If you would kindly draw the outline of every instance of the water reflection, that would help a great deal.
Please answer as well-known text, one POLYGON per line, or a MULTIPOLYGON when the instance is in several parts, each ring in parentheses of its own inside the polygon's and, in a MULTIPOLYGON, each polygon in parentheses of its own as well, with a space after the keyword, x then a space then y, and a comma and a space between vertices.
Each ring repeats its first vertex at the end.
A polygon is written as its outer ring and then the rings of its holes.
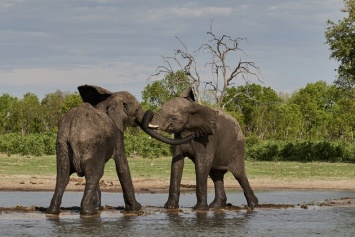
POLYGON ((48 218, 49 222, 51 222, 52 235, 56 236, 67 236, 71 235, 90 236, 98 234, 103 225, 103 223, 100 217, 93 217, 91 218, 81 218, 77 219, 75 218, 71 219, 53 218, 48 218))
MULTIPOLYGON (((144 213, 130 215, 118 210, 104 211, 94 217, 89 218, 80 216, 79 211, 64 211, 58 217, 48 216, 40 212, 20 213, 0 212, 0 236, 118 236, 239 236, 308 236, 312 235, 331 236, 352 236, 355 232, 355 208, 341 207, 329 207, 309 206, 308 210, 299 207, 286 209, 256 209, 253 213, 245 210, 229 210, 191 211, 196 198, 194 193, 183 195, 181 210, 166 210, 162 208, 168 194, 137 194, 139 201, 144 205, 144 213)), ((355 192, 347 191, 269 191, 257 193, 262 203, 287 203, 300 204, 320 200, 350 196, 355 196, 355 192)), ((49 204, 51 193, 47 194, 42 192, 19 194, 0 192, 0 206, 6 203, 12 206, 19 205, 20 201, 15 197, 28 195, 24 206, 39 205, 33 201, 49 204)), ((242 193, 228 193, 229 202, 239 206, 244 200, 242 193)), ((117 205, 119 194, 104 194, 104 204, 117 205)), ((80 200, 81 193, 70 193, 71 198, 80 200)), ((76 200, 62 203, 66 206, 71 203, 76 204, 76 200)))

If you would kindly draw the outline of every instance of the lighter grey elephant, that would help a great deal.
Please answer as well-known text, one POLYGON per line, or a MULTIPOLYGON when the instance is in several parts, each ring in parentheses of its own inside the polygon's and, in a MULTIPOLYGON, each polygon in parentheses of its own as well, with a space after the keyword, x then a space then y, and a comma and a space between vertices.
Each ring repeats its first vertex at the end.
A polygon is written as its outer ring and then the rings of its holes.
POLYGON ((153 112, 148 110, 145 114, 143 121, 143 127, 147 126, 152 129, 158 129, 174 134, 175 138, 194 138, 185 144, 174 146, 171 170, 171 175, 168 200, 165 205, 165 208, 174 209, 179 207, 180 186, 181 182, 184 164, 184 156, 189 158, 195 163, 196 179, 196 190, 197 202, 193 209, 200 210, 207 210, 210 208, 222 208, 226 206, 227 197, 224 188, 224 175, 228 170, 232 173, 243 189, 248 205, 251 208, 258 204, 258 200, 251 188, 245 173, 244 160, 244 136, 238 123, 234 118, 219 110, 215 110, 208 107, 200 105, 194 102, 194 97, 191 88, 187 88, 180 96, 172 99, 162 105, 160 110, 153 117, 153 112), (215 187, 215 197, 213 201, 209 206, 207 203, 207 180, 209 175, 212 179, 215 187))

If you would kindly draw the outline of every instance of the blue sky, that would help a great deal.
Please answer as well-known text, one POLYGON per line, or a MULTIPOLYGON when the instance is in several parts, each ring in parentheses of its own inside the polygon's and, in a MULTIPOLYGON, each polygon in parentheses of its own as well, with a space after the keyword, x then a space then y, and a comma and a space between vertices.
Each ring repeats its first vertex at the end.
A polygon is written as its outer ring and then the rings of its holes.
MULTIPOLYGON (((155 0, 147 1, 137 0, 0 0, 0 94, 5 93, 20 97, 27 92, 35 92, 41 99, 44 95, 59 89, 63 91, 74 92, 79 84, 97 84, 112 91, 128 90, 141 101, 141 92, 147 84, 149 75, 154 74, 157 66, 163 65, 162 56, 173 56, 174 50, 182 47, 176 36, 187 45, 189 51, 193 52, 202 44, 208 42, 209 38, 206 33, 209 29, 212 21, 213 32, 217 35, 224 34, 248 39, 240 45, 247 55, 238 55, 244 60, 254 61, 261 71, 264 86, 269 86, 277 91, 292 92, 311 82, 323 80, 330 84, 335 80, 337 63, 329 58, 330 53, 324 35, 327 19, 336 21, 345 17, 340 10, 344 5, 343 0, 221 0, 187 1, 155 0)), ((201 66, 201 72, 205 80, 212 80, 205 67, 201 66)))

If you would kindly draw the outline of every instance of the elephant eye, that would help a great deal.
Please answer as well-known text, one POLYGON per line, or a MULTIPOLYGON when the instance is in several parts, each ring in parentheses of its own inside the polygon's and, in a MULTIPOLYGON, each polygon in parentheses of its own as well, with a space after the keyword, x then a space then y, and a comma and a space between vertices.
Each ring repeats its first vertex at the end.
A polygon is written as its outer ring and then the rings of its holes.
POLYGON ((171 116, 171 119, 175 121, 176 120, 178 119, 177 116, 173 116, 175 115, 171 116))

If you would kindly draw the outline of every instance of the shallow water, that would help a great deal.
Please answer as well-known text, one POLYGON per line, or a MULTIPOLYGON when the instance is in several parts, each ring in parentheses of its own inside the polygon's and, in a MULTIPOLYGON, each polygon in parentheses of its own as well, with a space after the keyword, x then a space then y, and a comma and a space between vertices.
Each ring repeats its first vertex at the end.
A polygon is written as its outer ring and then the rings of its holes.
MULTIPOLYGON (((58 217, 49 217, 40 212, 17 213, 11 212, 0 212, 0 236, 92 236, 96 235, 103 236, 230 236, 317 236, 355 236, 355 207, 322 207, 309 205, 307 210, 298 205, 329 199, 336 199, 344 197, 355 197, 355 191, 295 191, 286 190, 282 191, 260 191, 256 192, 261 204, 295 204, 296 208, 278 209, 256 208, 254 212, 248 212, 244 210, 223 210, 203 212, 197 212, 190 210, 196 201, 195 193, 183 193, 180 199, 181 211, 167 211, 162 208, 169 194, 137 194, 137 200, 144 206, 142 215, 127 215, 120 211, 103 211, 97 217, 84 218, 74 211, 61 213, 58 217)), ((53 192, 0 192, 0 207, 12 207, 18 205, 48 207, 53 192)), ((123 206, 122 193, 103 193, 102 204, 112 206, 123 206)), ((83 194, 79 192, 66 192, 63 199, 63 207, 79 206, 83 194)), ((246 204, 244 196, 241 192, 227 192, 228 201, 237 207, 246 204)), ((213 193, 209 193, 209 201, 213 200, 213 193)))

